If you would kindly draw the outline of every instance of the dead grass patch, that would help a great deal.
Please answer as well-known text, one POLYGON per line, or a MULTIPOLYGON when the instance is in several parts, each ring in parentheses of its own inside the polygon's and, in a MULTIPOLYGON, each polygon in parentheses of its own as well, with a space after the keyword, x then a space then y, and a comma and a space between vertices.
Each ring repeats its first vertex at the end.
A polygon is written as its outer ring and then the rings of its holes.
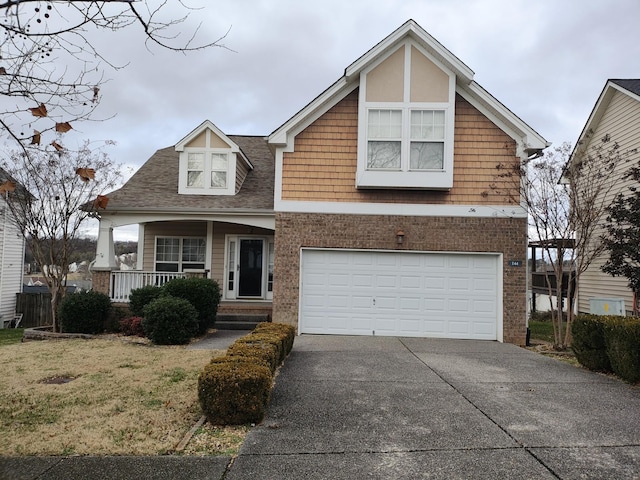
MULTIPOLYGON (((202 368, 212 356, 222 355, 224 351, 188 350, 183 347, 160 347, 109 339, 78 340, 74 339, 21 343, 0 348, 0 363, 6 367, 0 381, 0 455, 119 455, 151 455, 172 453, 173 449, 201 416, 197 395, 197 378, 202 368)), ((195 435, 182 454, 234 454, 247 433, 245 428, 218 428, 204 425, 195 435)))

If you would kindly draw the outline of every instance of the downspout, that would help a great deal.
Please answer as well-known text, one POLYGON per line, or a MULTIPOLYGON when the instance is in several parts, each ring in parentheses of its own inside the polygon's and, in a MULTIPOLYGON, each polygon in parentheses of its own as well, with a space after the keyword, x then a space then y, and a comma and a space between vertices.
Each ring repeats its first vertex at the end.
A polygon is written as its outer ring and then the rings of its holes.
POLYGON ((2 317, 2 310, 4 306, 4 283, 6 272, 4 266, 6 243, 7 217, 7 205, 3 205, 2 211, 3 219, 3 234, 1 255, 0 262, 0 320, 2 317))

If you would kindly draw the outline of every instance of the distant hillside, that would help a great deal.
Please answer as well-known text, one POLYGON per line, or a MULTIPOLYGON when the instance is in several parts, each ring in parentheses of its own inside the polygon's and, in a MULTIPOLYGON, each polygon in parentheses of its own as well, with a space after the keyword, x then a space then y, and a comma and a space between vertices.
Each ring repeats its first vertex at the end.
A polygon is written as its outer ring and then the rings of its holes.
MULTIPOLYGON (((97 239, 89 237, 75 239, 72 243, 71 254, 69 259, 69 263, 78 265, 83 262, 90 263, 95 259, 96 251, 97 239)), ((120 257, 126 254, 137 254, 137 241, 116 241, 114 244, 116 256, 120 257)), ((33 255, 28 246, 25 252, 25 264, 35 266, 33 255)))

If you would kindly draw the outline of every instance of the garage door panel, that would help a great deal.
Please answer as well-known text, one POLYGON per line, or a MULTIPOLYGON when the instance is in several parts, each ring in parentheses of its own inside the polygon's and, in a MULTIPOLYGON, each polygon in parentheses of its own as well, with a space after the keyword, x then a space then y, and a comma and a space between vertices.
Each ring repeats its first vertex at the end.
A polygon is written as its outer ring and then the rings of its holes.
POLYGON ((498 285, 498 255, 331 250, 304 250, 302 255, 300 329, 301 333, 322 333, 366 335, 425 336, 460 338, 497 339, 497 297, 501 289, 498 285))

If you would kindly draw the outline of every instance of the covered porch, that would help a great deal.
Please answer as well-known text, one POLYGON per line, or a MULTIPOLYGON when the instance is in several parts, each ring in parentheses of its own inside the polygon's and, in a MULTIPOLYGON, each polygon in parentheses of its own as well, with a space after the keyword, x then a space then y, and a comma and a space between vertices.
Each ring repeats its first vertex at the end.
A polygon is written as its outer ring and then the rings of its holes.
POLYGON ((274 240, 275 219, 273 214, 216 215, 194 218, 187 215, 161 216, 121 215, 115 216, 103 215, 100 219, 100 225, 96 261, 92 269, 94 289, 108 294, 113 302, 127 304, 132 290, 148 285, 160 286, 174 278, 200 276, 217 280, 221 291, 221 313, 235 304, 252 305, 264 304, 270 312, 273 290, 274 240), (135 270, 120 270, 117 266, 113 237, 113 228, 138 223, 138 241, 137 264, 135 270))

